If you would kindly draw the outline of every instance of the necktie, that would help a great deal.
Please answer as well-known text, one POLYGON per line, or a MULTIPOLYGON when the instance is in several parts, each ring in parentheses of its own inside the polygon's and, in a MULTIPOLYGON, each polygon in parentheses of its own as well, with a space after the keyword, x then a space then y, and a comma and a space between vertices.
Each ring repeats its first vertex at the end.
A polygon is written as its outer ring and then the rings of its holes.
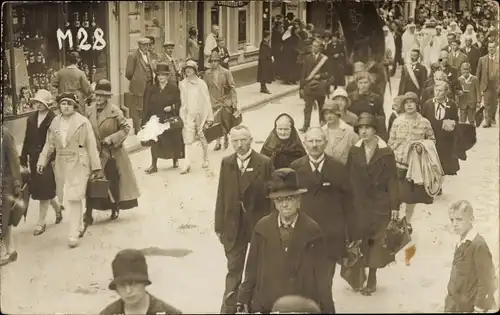
POLYGON ((286 225, 282 223, 280 227, 280 234, 283 246, 286 252, 288 249, 292 231, 293 231, 291 224, 287 225, 286 225))
POLYGON ((315 175, 319 178, 321 177, 321 174, 319 170, 319 167, 322 161, 318 162, 312 162, 313 165, 315 169, 314 171, 315 175))
POLYGON ((249 156, 244 159, 242 159, 238 158, 240 162, 240 164, 239 169, 241 174, 243 174, 244 173, 246 169, 245 165, 245 161, 246 161, 251 157, 249 156))
POLYGON ((444 118, 445 114, 445 107, 443 103, 439 102, 437 103, 436 114, 435 112, 436 119, 441 120, 444 118))

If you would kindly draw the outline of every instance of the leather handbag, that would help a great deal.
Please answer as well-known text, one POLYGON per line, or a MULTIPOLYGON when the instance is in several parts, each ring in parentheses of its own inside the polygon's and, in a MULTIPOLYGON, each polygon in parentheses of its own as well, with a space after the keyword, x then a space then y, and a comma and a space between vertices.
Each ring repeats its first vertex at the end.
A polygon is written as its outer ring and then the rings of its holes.
POLYGON ((163 121, 162 123, 165 124, 169 124, 170 126, 171 127, 167 130, 175 130, 182 129, 184 125, 183 126, 183 122, 181 118, 177 116, 169 118, 168 118, 163 121))
POLYGON ((204 135, 207 141, 207 143, 211 143, 213 141, 222 137, 223 135, 223 131, 222 127, 220 123, 214 123, 213 125, 203 130, 204 135))
POLYGON ((108 180, 104 179, 90 179, 88 183, 88 188, 87 193, 89 198, 107 198, 109 195, 109 184, 108 180))

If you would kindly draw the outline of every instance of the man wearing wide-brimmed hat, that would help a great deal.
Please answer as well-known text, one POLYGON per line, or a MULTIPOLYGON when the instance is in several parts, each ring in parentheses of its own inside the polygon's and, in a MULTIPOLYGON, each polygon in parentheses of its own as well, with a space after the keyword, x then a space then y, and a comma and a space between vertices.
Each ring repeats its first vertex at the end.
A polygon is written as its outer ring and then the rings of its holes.
MULTIPOLYGON (((216 114, 217 122, 220 122, 223 130, 224 138, 224 150, 229 146, 227 134, 235 124, 235 117, 239 112, 236 89, 236 86, 231 71, 221 66, 221 57, 218 52, 213 51, 209 60, 210 62, 210 67, 204 74, 203 78, 207 85, 210 96, 212 108, 216 114)), ((221 149, 220 138, 216 140, 216 144, 214 150, 217 151, 221 149)))
POLYGON ((142 315, 149 314, 181 314, 181 311, 152 295, 146 290, 146 286, 151 284, 148 273, 148 267, 146 259, 144 255, 141 251, 133 249, 124 249, 117 253, 112 263, 113 279, 109 285, 109 289, 117 292, 120 298, 103 309, 99 315, 132 314, 142 315))
POLYGON ((268 313, 272 310, 274 302, 285 295, 293 294, 308 297, 319 305, 322 313, 333 314, 335 310, 332 294, 330 268, 325 240, 323 233, 319 225, 301 210, 301 195, 308 190, 300 188, 296 172, 288 167, 274 171, 269 186, 269 197, 274 203, 277 211, 263 218, 256 224, 252 237, 246 265, 245 279, 240 288, 238 296, 239 310, 254 312, 268 313), (293 276, 289 273, 293 270, 293 276))
POLYGON ((173 56, 174 49, 175 47, 175 43, 170 41, 165 41, 167 42, 163 43, 164 52, 160 54, 159 58, 159 62, 165 63, 168 64, 170 71, 169 81, 174 83, 178 86, 178 82, 181 78, 177 63, 174 59, 173 56))
POLYGON ((133 127, 136 134, 140 129, 143 113, 147 111, 146 104, 144 104, 144 100, 145 94, 152 85, 154 80, 154 66, 149 51, 150 40, 147 38, 141 38, 137 40, 138 45, 138 49, 130 54, 127 59, 125 73, 125 77, 130 81, 129 88, 129 93, 126 93, 125 101, 126 105, 130 110, 130 115, 133 121, 133 127))
POLYGON ((191 166, 190 162, 193 158, 195 148, 194 144, 198 139, 201 143, 203 151, 203 157, 202 168, 208 168, 208 144, 203 132, 204 129, 212 125, 214 120, 208 87, 204 80, 200 79, 197 75, 198 67, 197 63, 193 60, 187 60, 183 68, 184 79, 179 82, 179 86, 181 99, 181 106, 179 114, 184 124, 182 133, 185 145, 185 156, 183 165, 181 170, 181 174, 189 173, 191 166))

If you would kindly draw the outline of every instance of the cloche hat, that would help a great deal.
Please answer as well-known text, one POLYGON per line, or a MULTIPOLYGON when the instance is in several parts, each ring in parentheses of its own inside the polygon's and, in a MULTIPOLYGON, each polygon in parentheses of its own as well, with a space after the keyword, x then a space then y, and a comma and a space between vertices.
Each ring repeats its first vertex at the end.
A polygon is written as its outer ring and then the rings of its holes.
POLYGON ((282 168, 273 172, 271 178, 270 182, 268 183, 269 193, 269 198, 274 198, 295 195, 302 194, 308 191, 304 189, 299 188, 298 178, 296 173, 294 169, 288 168, 282 168))
POLYGON ((52 94, 47 90, 43 89, 39 89, 35 94, 34 97, 30 99, 30 102, 34 102, 35 101, 41 103, 46 107, 49 109, 51 104, 53 100, 52 94))
POLYGON ((117 253, 117 254, 112 262, 112 269, 114 278, 108 286, 110 290, 116 290, 116 285, 122 283, 130 281, 142 282, 147 285, 151 285, 148 274, 148 266, 144 255, 141 251, 134 249, 126 249, 117 253))

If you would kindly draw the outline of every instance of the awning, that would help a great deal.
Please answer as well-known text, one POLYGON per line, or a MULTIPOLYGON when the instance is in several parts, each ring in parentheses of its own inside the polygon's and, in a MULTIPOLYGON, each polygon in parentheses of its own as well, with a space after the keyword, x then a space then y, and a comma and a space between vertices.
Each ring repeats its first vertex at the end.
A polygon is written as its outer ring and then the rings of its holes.
POLYGON ((216 1, 216 3, 214 3, 218 6, 227 7, 237 8, 246 6, 250 1, 248 0, 244 1, 216 1))

